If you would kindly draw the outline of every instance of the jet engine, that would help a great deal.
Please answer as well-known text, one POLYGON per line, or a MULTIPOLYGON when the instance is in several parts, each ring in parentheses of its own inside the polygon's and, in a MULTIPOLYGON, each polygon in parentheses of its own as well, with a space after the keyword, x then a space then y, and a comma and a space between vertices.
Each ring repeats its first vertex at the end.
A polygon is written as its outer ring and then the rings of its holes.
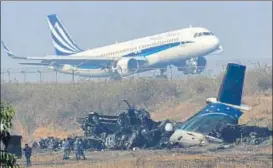
POLYGON ((196 58, 191 58, 185 61, 177 63, 178 64, 173 64, 178 67, 178 71, 181 71, 185 73, 183 74, 199 74, 203 72, 206 66, 207 61, 206 60, 204 57, 194 57, 196 58))
POLYGON ((123 58, 119 60, 113 65, 113 72, 117 72, 120 76, 126 76, 136 73, 139 69, 139 64, 137 60, 133 58, 123 58))
POLYGON ((66 72, 70 72, 71 70, 71 73, 74 69, 75 71, 78 70, 74 67, 68 64, 63 64, 65 65, 57 65, 53 66, 55 65, 51 66, 48 66, 48 69, 56 71, 66 72))
POLYGON ((76 68, 68 64, 63 64, 65 65, 61 66, 60 70, 65 71, 71 71, 69 70, 73 71, 71 70, 76 70, 76 68))

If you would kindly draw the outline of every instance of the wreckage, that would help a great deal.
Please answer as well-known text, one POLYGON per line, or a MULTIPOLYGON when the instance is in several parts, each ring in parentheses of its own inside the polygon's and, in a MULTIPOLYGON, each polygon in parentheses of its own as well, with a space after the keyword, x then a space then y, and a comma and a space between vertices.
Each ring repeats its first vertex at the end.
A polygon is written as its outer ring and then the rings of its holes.
POLYGON ((245 74, 246 66, 237 64, 229 63, 225 74, 223 78, 221 86, 219 90, 217 98, 208 98, 206 102, 207 102, 207 106, 198 112, 193 116, 178 126, 173 134, 170 138, 170 142, 173 144, 178 144, 182 146, 204 145, 211 142, 216 143, 224 143, 222 142, 231 143, 236 142, 238 138, 242 139, 243 137, 247 139, 252 139, 247 142, 253 142, 257 144, 261 142, 273 134, 268 128, 261 128, 253 126, 243 126, 237 125, 240 117, 243 113, 242 111, 247 111, 251 109, 246 105, 241 104, 243 89, 245 74), (259 139, 256 137, 260 137, 259 139))
POLYGON ((181 129, 187 125, 189 121, 182 122, 178 122, 167 120, 156 122, 151 119, 149 113, 143 109, 138 110, 134 109, 128 109, 128 112, 124 112, 117 116, 106 116, 95 113, 90 113, 84 120, 78 121, 82 124, 82 128, 85 134, 85 139, 88 140, 90 148, 97 150, 105 149, 114 150, 124 150, 133 149, 134 147, 147 149, 148 148, 153 149, 168 148, 177 146, 184 147, 188 147, 198 145, 205 145, 209 143, 245 143, 255 145, 259 144, 268 139, 272 135, 272 131, 265 127, 238 125, 233 123, 221 122, 217 122, 214 127, 207 127, 203 123, 203 133, 197 131, 181 129), (143 113, 146 115, 142 115, 136 115, 143 113), (131 115, 128 114, 130 110, 131 115), (140 117, 145 116, 147 117, 140 117))
POLYGON ((144 109, 134 109, 125 101, 128 105, 129 109, 117 116, 101 115, 94 112, 90 113, 86 118, 79 121, 84 132, 86 138, 100 140, 104 147, 108 149, 132 149, 133 147, 146 148, 163 148, 178 145, 184 147, 198 145, 202 145, 213 142, 214 143, 231 143, 236 142, 239 137, 241 139, 246 137, 252 139, 246 142, 257 144, 263 141, 265 137, 272 135, 272 132, 266 128, 261 128, 253 126, 243 126, 237 125, 240 117, 243 113, 242 111, 250 110, 250 107, 241 104, 246 66, 230 63, 229 63, 220 88, 218 94, 218 98, 211 98, 207 99, 207 106, 186 121, 182 122, 177 122, 168 120, 156 122, 151 119, 149 113, 144 109))
POLYGON ((113 116, 99 115, 98 113, 92 112, 84 119, 79 119, 78 123, 81 123, 81 128, 82 128, 87 139, 100 140, 104 147, 108 149, 131 149, 134 147, 144 148, 164 146, 163 144, 167 144, 169 136, 173 133, 173 129, 168 126, 171 122, 168 120, 157 122, 153 121, 150 117, 149 112, 144 109, 139 109, 139 110, 132 108, 126 100, 124 100, 128 105, 129 109, 127 111, 123 112, 117 116, 113 116))
MULTIPOLYGON (((79 118, 78 120, 84 133, 84 145, 86 149, 97 150, 101 150, 105 149, 112 150, 128 150, 136 148, 154 149, 176 147, 174 146, 186 147, 198 145, 205 145, 209 143, 245 143, 257 145, 268 139, 272 134, 272 130, 255 126, 238 125, 238 121, 243 112, 251 109, 250 107, 241 104, 246 66, 229 63, 220 88, 218 94, 217 98, 208 98, 206 107, 201 110, 184 122, 179 122, 167 120, 157 122, 151 119, 149 112, 144 109, 138 109, 132 108, 126 100, 124 100, 127 104, 129 108, 125 111, 116 116, 106 115, 102 115, 95 112, 91 112, 84 118, 79 118)), ((50 140, 52 146, 59 147, 61 143, 50 140)), ((48 142, 44 140, 43 142, 48 142)))

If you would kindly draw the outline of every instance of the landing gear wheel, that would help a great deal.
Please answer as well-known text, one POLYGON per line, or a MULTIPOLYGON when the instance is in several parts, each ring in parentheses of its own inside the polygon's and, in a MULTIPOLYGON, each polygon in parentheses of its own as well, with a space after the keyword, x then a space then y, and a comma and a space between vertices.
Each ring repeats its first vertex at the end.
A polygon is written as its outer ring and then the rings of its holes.
POLYGON ((123 80, 122 79, 120 76, 116 76, 114 77, 110 77, 110 80, 119 81, 123 80))
POLYGON ((165 75, 157 75, 156 78, 161 79, 167 79, 169 78, 165 75))
POLYGON ((186 69, 182 72, 186 75, 188 74, 188 70, 186 69))
POLYGON ((165 68, 161 69, 160 70, 160 74, 161 76, 165 74, 163 73, 167 71, 167 69, 165 68))
POLYGON ((192 74, 197 74, 198 72, 197 68, 190 67, 186 67, 188 68, 185 68, 183 72, 185 75, 192 74))
POLYGON ((160 75, 157 75, 156 78, 167 79, 167 77, 168 76, 164 75, 164 71, 165 72, 168 70, 165 68, 161 69, 159 69, 160 71, 160 75))

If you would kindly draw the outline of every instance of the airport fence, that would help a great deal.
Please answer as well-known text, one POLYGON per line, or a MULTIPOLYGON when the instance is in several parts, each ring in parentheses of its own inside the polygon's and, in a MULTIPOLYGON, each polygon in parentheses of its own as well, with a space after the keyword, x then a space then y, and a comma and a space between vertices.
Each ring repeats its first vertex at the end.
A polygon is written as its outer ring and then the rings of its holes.
MULTIPOLYGON (((64 74, 60 72, 47 69, 48 68, 41 68, 30 67, 26 68, 1 68, 1 83, 22 83, 26 84, 33 83, 37 84, 48 83, 78 83, 90 81, 95 82, 100 82, 110 80, 107 78, 102 78, 82 77, 77 74, 77 70, 71 70, 71 74, 64 74)), ((272 60, 267 61, 251 61, 253 62, 248 61, 244 62, 238 61, 232 61, 230 62, 240 63, 246 65, 248 70, 257 68, 262 67, 266 67, 267 71, 272 71, 272 60)), ((216 75, 224 71, 227 64, 215 63, 211 65, 206 66, 205 70, 200 74, 194 74, 199 75, 211 76, 216 75)), ((193 75, 186 75, 182 72, 177 69, 181 67, 170 66, 164 74, 168 77, 169 80, 173 80, 186 78, 193 75)), ((160 74, 159 70, 155 69, 150 71, 141 73, 137 73, 126 78, 128 79, 149 78, 156 78, 156 76, 160 74)))

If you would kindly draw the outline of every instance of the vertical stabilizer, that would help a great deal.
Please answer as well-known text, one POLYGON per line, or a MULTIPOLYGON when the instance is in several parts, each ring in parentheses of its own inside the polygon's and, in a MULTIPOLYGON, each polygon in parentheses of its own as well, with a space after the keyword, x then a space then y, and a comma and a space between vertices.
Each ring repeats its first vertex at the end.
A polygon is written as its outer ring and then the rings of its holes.
POLYGON ((48 15, 48 22, 52 37, 55 50, 57 55, 64 56, 74 54, 82 51, 83 50, 79 48, 72 39, 65 28, 62 24, 60 20, 58 18, 56 14, 50 14, 52 15, 48 15))
POLYGON ((218 93, 217 101, 228 104, 239 106, 241 105, 241 101, 242 97, 243 89, 245 74, 246 66, 232 63, 229 63, 227 66, 226 73, 223 78, 221 86, 218 93))

